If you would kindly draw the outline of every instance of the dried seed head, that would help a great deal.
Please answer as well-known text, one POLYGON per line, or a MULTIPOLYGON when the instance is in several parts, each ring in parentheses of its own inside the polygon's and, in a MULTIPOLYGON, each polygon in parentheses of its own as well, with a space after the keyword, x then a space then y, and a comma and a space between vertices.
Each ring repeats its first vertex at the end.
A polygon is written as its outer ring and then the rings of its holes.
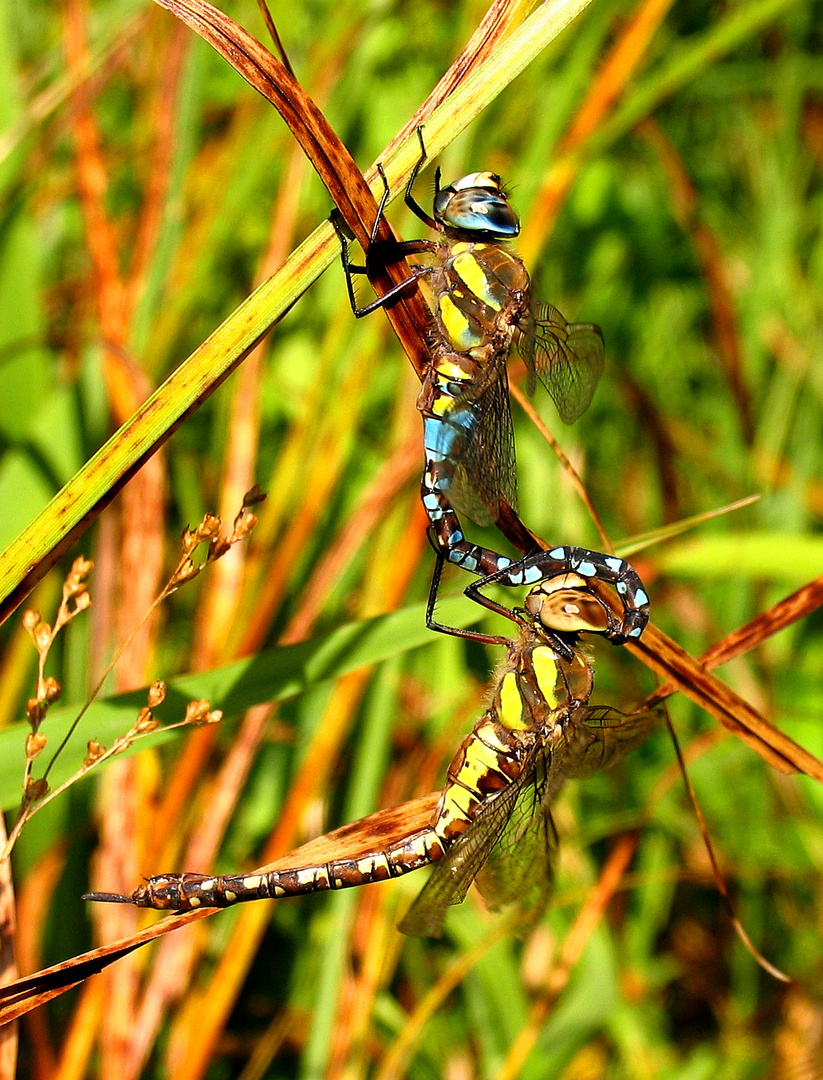
POLYGON ((222 527, 222 522, 219 516, 211 514, 205 514, 197 528, 197 533, 198 537, 201 542, 210 541, 218 536, 222 527))
POLYGON ((89 768, 106 753, 106 749, 96 740, 90 740, 87 745, 87 754, 84 760, 84 767, 89 768))
POLYGON ((211 710, 198 720, 198 725, 206 725, 218 723, 222 720, 223 716, 222 710, 211 710))
POLYGON ((199 568, 195 567, 190 558, 187 556, 183 558, 172 576, 170 583, 171 586, 178 587, 187 581, 197 576, 199 572, 199 568))
POLYGON ((35 698, 31 698, 27 701, 26 708, 26 716, 28 720, 32 725, 36 725, 40 723, 46 715, 48 708, 47 702, 41 699, 35 698))
POLYGON ((196 724, 202 722, 202 717, 206 715, 209 709, 210 703, 205 699, 191 700, 186 706, 185 722, 196 724))
POLYGON ((63 589, 64 599, 78 593, 86 590, 86 583, 84 579, 93 568, 93 563, 87 560, 82 557, 78 557, 73 563, 70 571, 66 578, 63 589))
POLYGON ((150 709, 145 707, 140 710, 140 711, 133 727, 133 732, 137 734, 144 734, 155 730, 160 726, 158 721, 154 718, 150 709))
POLYGON ((250 510, 244 508, 235 520, 231 539, 233 543, 247 538, 258 522, 257 515, 250 510))
POLYGON ((231 543, 225 538, 219 536, 211 541, 208 556, 209 561, 214 561, 222 557, 231 548, 231 543))
POLYGON ((186 528, 181 535, 181 546, 184 554, 188 555, 198 546, 199 539, 196 531, 186 528))
POLYGON ((43 686, 44 698, 47 704, 51 704, 58 700, 61 694, 61 686, 57 680, 53 677, 49 676, 44 681, 43 686))
POLYGON ((205 699, 200 699, 188 703, 186 710, 185 723, 200 726, 219 722, 223 715, 221 710, 210 710, 210 703, 205 699))
POLYGON ((41 734, 35 733, 30 733, 27 737, 25 745, 25 754, 28 762, 33 761, 42 751, 45 747, 47 743, 46 737, 41 734))
POLYGON ((74 607, 73 614, 76 614, 89 608, 93 602, 91 596, 85 589, 74 597, 74 607))
POLYGON ((161 680, 157 680, 149 688, 147 698, 149 707, 154 708, 161 704, 165 699, 167 691, 167 684, 161 680))
POLYGON ((36 628, 40 622, 40 613, 32 609, 28 609, 23 613, 22 620, 22 624, 24 628, 32 637, 36 628))
POLYGON ((49 789, 47 781, 42 778, 36 779, 29 776, 25 786, 24 797, 27 803, 32 803, 44 797, 47 793, 49 789))
POLYGON ((35 628, 33 636, 38 651, 42 651, 50 646, 52 631, 50 624, 46 622, 42 622, 35 628))
POLYGON ((75 578, 79 580, 87 576, 94 569, 94 562, 86 559, 82 556, 78 556, 73 562, 69 576, 70 579, 75 578))
POLYGON ((244 496, 243 501, 243 511, 247 508, 261 503, 266 500, 267 496, 265 492, 261 489, 260 485, 256 483, 244 496))

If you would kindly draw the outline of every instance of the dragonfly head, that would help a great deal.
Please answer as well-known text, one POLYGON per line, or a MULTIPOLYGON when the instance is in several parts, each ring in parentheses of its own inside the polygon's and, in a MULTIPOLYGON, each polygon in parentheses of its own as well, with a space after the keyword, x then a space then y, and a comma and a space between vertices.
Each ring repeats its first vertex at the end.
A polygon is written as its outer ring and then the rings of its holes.
POLYGON ((518 236, 520 228, 519 219, 510 204, 499 176, 490 172, 476 172, 463 177, 443 188, 436 188, 433 207, 434 218, 445 230, 474 237, 508 240, 518 236))
POLYGON ((568 573, 555 576, 536 585, 525 598, 525 609, 547 630, 563 633, 578 633, 582 631, 600 633, 613 629, 614 616, 604 601, 593 592, 587 579, 577 574, 568 573))

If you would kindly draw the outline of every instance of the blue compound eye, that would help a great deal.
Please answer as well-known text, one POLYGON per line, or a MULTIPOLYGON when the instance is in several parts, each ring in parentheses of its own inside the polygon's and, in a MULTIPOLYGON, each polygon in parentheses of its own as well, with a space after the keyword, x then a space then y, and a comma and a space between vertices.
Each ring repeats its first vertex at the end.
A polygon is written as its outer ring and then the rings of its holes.
POLYGON ((493 173, 473 173, 438 191, 434 201, 434 215, 436 220, 448 228, 464 232, 502 239, 508 239, 518 236, 520 227, 519 220, 502 189, 500 178, 493 173))

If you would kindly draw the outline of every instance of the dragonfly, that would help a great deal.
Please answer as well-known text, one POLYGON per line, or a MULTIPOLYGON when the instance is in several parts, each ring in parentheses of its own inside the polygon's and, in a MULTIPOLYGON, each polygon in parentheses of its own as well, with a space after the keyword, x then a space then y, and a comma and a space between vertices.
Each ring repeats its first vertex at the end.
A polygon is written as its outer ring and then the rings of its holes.
MULTIPOLYGON (((362 317, 391 302, 416 281, 427 286, 432 322, 429 330, 430 360, 417 403, 424 425, 425 466, 420 489, 433 545, 447 561, 506 586, 532 585, 552 574, 574 573, 614 585, 623 606, 623 618, 603 632, 615 645, 640 636, 649 619, 649 599, 639 575, 625 559, 565 544, 515 560, 467 540, 457 513, 464 514, 482 526, 497 522, 502 501, 516 509, 516 459, 506 364, 513 344, 527 365, 529 394, 540 380, 566 423, 574 422, 588 407, 605 364, 601 328, 589 323, 568 323, 555 306, 534 302, 528 270, 509 243, 519 234, 520 224, 500 177, 492 172, 473 172, 442 188, 440 168, 436 170, 432 216, 419 205, 412 194, 416 178, 427 156, 420 128, 421 154, 406 185, 405 202, 423 223, 440 235, 438 240, 419 239, 392 243, 394 254, 423 256, 428 262, 413 267, 411 276, 365 306, 357 305, 353 277, 369 269, 351 262, 348 238, 335 218, 350 302, 355 316, 362 317)), ((371 236, 367 264, 380 257, 382 247, 375 240, 390 192, 382 169, 384 190, 371 236)))
POLYGON ((549 807, 565 779, 587 777, 607 767, 645 739, 657 722, 658 712, 649 709, 630 714, 588 704, 594 684, 592 662, 583 647, 575 644, 567 654, 556 651, 552 642, 558 622, 571 628, 602 631, 606 618, 603 603, 579 575, 557 575, 531 589, 524 608, 507 610, 518 632, 511 637, 477 634, 477 640, 505 646, 506 656, 492 682, 485 710, 450 762, 444 787, 428 820, 387 844, 388 824, 402 821, 401 808, 382 812, 333 833, 345 848, 346 838, 367 836, 356 852, 339 850, 334 858, 237 875, 165 874, 153 877, 129 894, 91 893, 85 899, 181 911, 358 886, 400 876, 431 864, 435 869, 399 927, 406 935, 441 936, 448 907, 463 900, 473 880, 494 908, 516 900, 528 922, 538 918, 549 897, 557 839, 549 807))

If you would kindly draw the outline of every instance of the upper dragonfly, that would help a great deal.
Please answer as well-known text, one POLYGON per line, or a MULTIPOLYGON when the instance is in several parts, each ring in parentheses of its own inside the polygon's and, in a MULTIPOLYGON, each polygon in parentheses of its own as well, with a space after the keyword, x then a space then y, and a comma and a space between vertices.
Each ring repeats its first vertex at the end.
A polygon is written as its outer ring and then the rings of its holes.
MULTIPOLYGON (((359 318, 392 301, 417 280, 426 285, 432 314, 430 362, 417 403, 424 420, 425 468, 421 488, 433 543, 446 560, 504 585, 530 585, 554 573, 575 572, 616 586, 624 609, 623 621, 604 632, 615 643, 639 637, 648 620, 648 597, 636 572, 623 559, 567 545, 514 560, 466 540, 456 513, 464 513, 482 526, 498 521, 502 501, 516 509, 516 460, 506 364, 513 343, 526 363, 531 393, 538 379, 547 389, 565 422, 571 423, 587 409, 604 366, 602 331, 593 324, 569 324, 553 305, 534 303, 528 272, 509 242, 519 234, 520 225, 499 176, 489 172, 474 172, 443 188, 436 170, 432 217, 414 200, 413 185, 426 156, 421 137, 422 154, 410 176, 404 199, 419 219, 440 235, 440 239, 401 241, 391 248, 397 254, 423 256, 427 263, 414 266, 411 276, 368 305, 358 307, 351 276, 368 271, 349 260, 347 238, 338 227, 352 309, 359 318)), ((372 232, 373 242, 389 195, 387 185, 372 232)), ((368 262, 381 257, 380 245, 371 244, 368 262)))
POLYGON ((594 671, 586 653, 576 645, 562 654, 553 647, 553 631, 560 622, 572 635, 582 630, 603 630, 607 616, 601 602, 578 575, 564 575, 539 584, 528 593, 525 610, 503 610, 518 628, 513 638, 466 632, 476 640, 506 646, 506 657, 495 674, 483 714, 459 748, 447 770, 446 782, 428 822, 416 827, 406 822, 399 838, 387 839, 389 826, 403 821, 402 808, 379 813, 329 835, 339 848, 333 856, 301 858, 299 849, 284 867, 225 876, 184 873, 155 876, 130 894, 94 893, 85 898, 163 909, 187 910, 357 886, 398 876, 433 863, 434 871, 399 928, 408 935, 440 936, 448 906, 462 901, 474 879, 493 907, 516 902, 524 928, 540 915, 549 896, 556 844, 549 805, 565 779, 586 777, 609 766, 645 739, 659 718, 653 709, 624 715, 611 708, 589 706, 594 671))

